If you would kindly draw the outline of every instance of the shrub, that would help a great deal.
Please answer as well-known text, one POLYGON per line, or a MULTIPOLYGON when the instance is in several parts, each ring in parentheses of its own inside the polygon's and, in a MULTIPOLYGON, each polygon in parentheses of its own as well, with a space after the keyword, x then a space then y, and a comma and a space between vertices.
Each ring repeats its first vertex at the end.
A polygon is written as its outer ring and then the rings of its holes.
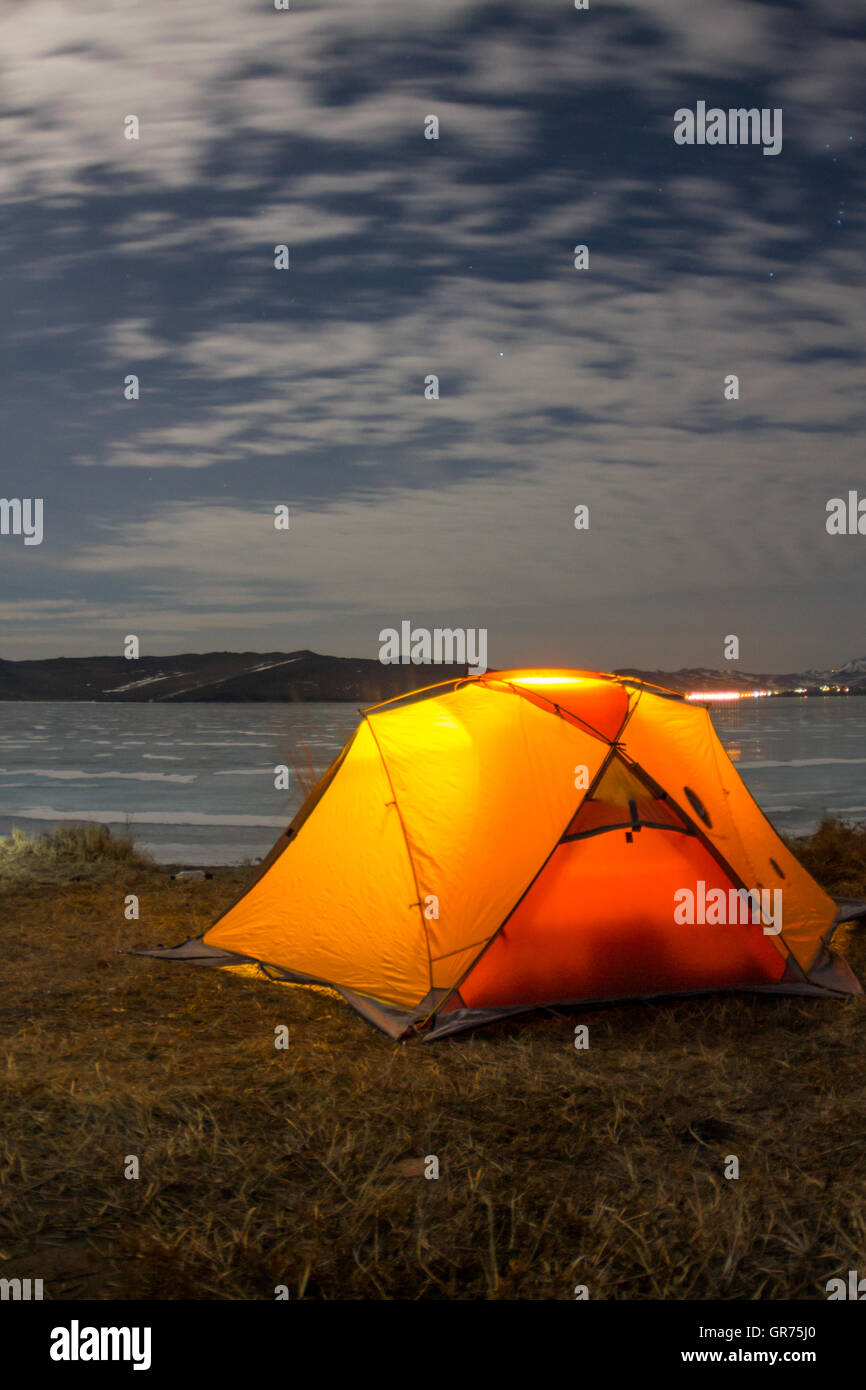
POLYGON ((16 827, 8 838, 0 840, 0 874, 15 877, 48 871, 58 871, 78 867, 120 863, 144 865, 150 861, 137 847, 128 830, 115 836, 107 826, 94 824, 56 826, 52 831, 32 837, 16 827))

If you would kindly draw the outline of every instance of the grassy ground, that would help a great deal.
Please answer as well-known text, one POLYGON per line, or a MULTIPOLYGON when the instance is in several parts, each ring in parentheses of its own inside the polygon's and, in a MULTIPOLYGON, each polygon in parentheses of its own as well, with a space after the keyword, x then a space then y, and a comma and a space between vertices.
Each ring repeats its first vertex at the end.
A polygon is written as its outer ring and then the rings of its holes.
MULTIPOLYGON (((0 849, 0 1019, 0 1277, 44 1278, 47 1298, 271 1299, 280 1284, 295 1298, 570 1298, 581 1283, 593 1298, 824 1298, 828 1278, 866 1267, 864 1002, 726 997, 535 1016, 431 1045, 394 1045, 330 994, 124 955, 131 945, 173 944, 207 925, 247 879, 243 871, 222 870, 203 883, 178 883, 137 856, 132 845, 110 847, 67 837, 0 849), (578 1020, 590 1024, 590 1049, 576 1052, 572 1037, 578 1020), (140 896, 141 921, 124 920, 125 895, 140 896), (274 1028, 289 1025, 291 1047, 275 1051, 274 1028), (728 1154, 739 1157, 739 1181, 722 1176, 728 1154), (423 1177, 425 1155, 439 1158, 439 1180, 423 1177), (138 1180, 123 1177, 128 1155, 139 1159, 138 1180)), ((866 897, 866 835, 830 825, 796 849, 831 892, 866 897)), ((866 931, 840 931, 838 945, 866 980, 866 931)))

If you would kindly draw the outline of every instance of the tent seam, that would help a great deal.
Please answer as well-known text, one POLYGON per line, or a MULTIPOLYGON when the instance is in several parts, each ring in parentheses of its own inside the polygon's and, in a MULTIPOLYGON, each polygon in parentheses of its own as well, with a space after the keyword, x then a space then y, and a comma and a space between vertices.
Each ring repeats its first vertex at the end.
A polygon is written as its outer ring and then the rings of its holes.
POLYGON ((369 717, 365 712, 364 718, 369 728, 383 767, 393 798, 393 802, 399 821, 417 898, 415 904, 418 908, 422 927, 428 964, 428 988, 431 993, 433 989, 433 962, 427 925, 424 915, 419 879, 404 819, 387 762, 369 717))
MULTIPOLYGON (((662 787, 668 799, 677 811, 691 828, 692 832, 715 861, 740 890, 748 892, 754 891, 732 865, 724 853, 710 838, 698 823, 668 791, 666 787, 662 787)), ((784 937, 784 930, 771 938, 784 961, 793 960, 798 969, 803 969, 784 937)), ((628 758, 626 754, 628 766, 636 770, 638 775, 655 782, 653 774, 635 759, 628 758)), ((744 850, 744 854, 750 867, 752 867, 751 860, 744 850)), ((763 908, 761 908, 761 918, 763 926, 763 908)), ((739 835, 737 834, 738 843, 742 844, 739 835)))
MULTIPOLYGON (((543 872, 562 840, 562 836, 585 801, 596 788, 608 765, 617 754, 621 737, 640 701, 642 691, 639 691, 633 707, 628 700, 626 712, 614 740, 602 740, 608 744, 608 749, 595 776, 578 801, 576 809, 572 810, 563 830, 554 842, 547 856, 485 944, 460 977, 418 1026, 423 1028, 433 1017, 438 1015, 442 1008, 454 994, 458 992, 468 976, 501 933, 508 922, 543 872)), ((555 708, 547 712, 556 714, 555 708)), ((623 688, 622 682, 616 682, 623 688)))
MULTIPOLYGON (((754 887, 741 880, 741 886, 748 892, 759 890, 762 886, 759 882, 758 872, 749 850, 740 832, 739 826, 735 817, 731 815, 734 834, 741 850, 743 857, 751 872, 754 879, 754 887)), ((718 755, 718 751, 714 737, 715 731, 709 712, 705 709, 705 718, 709 726, 710 737, 709 742, 717 778, 724 795, 728 795, 722 773, 722 766, 718 755)), ((783 928, 781 932, 771 937, 777 948, 783 944, 786 953, 783 957, 787 963, 791 961, 804 975, 808 975, 808 966, 804 965, 798 958, 792 947, 788 942, 783 928)), ((725 857, 724 863, 733 878, 740 879, 740 875, 734 871, 725 857)), ((747 796, 754 802, 747 787, 742 783, 747 796)), ((763 909, 762 905, 761 910, 761 917, 763 926, 763 909)), ((773 829, 768 820, 768 825, 773 829)))

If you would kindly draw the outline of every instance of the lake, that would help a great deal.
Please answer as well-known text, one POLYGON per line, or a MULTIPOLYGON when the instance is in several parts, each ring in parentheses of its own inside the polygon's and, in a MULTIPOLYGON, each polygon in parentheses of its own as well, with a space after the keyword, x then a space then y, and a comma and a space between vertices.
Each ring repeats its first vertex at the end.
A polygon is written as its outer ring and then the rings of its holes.
MULTIPOLYGON (((304 798, 293 771, 290 790, 274 790, 274 765, 328 767, 358 722, 358 710, 351 704, 134 704, 1 702, 0 707, 0 836, 8 835, 13 825, 33 833, 65 821, 101 822, 119 830, 128 826, 141 846, 163 862, 230 864, 261 858, 304 798)), ((755 799, 781 833, 807 833, 827 814, 853 821, 866 817, 866 698, 812 698, 804 699, 750 699, 710 707, 719 735, 755 799)))

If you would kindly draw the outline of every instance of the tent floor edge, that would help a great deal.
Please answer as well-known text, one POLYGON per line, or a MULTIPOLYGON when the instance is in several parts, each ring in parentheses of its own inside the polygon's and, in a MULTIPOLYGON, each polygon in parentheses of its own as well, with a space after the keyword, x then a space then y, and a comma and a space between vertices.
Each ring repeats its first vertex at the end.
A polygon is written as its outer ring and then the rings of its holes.
POLYGON ((179 960, 191 964, 209 967, 218 967, 231 964, 254 963, 251 957, 237 954, 205 943, 201 937, 193 937, 175 947, 135 948, 125 954, 169 960, 179 960))
POLYGON ((803 980, 788 979, 765 985, 746 985, 654 993, 645 995, 632 994, 606 997, 551 1001, 543 1003, 497 1007, 465 1008, 443 1015, 425 1035, 423 1041, 427 1043, 455 1033, 529 1013, 563 1009, 593 1012, 603 1008, 682 1001, 691 999, 756 994, 783 997, 839 998, 845 996, 863 994, 864 990, 847 961, 827 950, 803 980))
POLYGON ((404 1008, 360 993, 327 980, 311 976, 252 957, 207 944, 199 936, 172 948, 136 948, 125 954, 180 962, 202 967, 216 968, 244 964, 256 965, 265 977, 277 983, 317 986, 332 990, 369 1022, 395 1040, 401 1040, 413 1036, 418 1025, 434 1014, 444 1001, 449 991, 442 989, 431 990, 414 1008, 404 1008))
POLYGON ((864 994, 863 986, 847 960, 823 942, 805 973, 807 982, 822 994, 829 993, 835 995, 864 994))
POLYGON ((653 993, 566 999, 507 1006, 463 1007, 444 1012, 440 1010, 453 991, 446 989, 433 990, 413 1008, 403 1008, 327 981, 206 944, 201 938, 192 938, 174 948, 136 948, 126 954, 181 962, 209 969, 241 964, 256 964, 263 975, 275 982, 323 987, 335 991, 356 1013, 396 1041, 405 1041, 420 1034, 424 1043, 527 1013, 560 1008, 593 1011, 607 1007, 749 993, 782 996, 837 998, 864 994, 864 989, 848 961, 823 943, 806 971, 788 969, 777 983, 679 991, 658 991, 653 993))

